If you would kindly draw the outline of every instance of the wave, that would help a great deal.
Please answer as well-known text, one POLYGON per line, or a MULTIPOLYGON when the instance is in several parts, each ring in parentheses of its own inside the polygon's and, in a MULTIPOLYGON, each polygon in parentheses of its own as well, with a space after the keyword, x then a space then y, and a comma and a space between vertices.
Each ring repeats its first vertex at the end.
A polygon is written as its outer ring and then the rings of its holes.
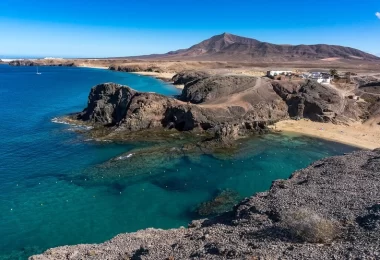
POLYGON ((126 155, 124 156, 120 156, 115 159, 117 160, 124 160, 129 158, 133 156, 132 152, 131 154, 126 155))
POLYGON ((72 131, 74 131, 78 129, 90 130, 94 127, 90 126, 88 126, 76 124, 68 122, 63 118, 55 117, 52 120, 51 118, 51 122, 55 123, 68 125, 72 127, 67 130, 72 131))

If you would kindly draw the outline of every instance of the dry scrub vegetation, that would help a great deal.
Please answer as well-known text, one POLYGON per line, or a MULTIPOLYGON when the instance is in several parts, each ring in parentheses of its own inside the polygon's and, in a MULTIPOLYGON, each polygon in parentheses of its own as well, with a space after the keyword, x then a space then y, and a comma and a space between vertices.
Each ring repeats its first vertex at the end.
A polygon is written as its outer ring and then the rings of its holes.
POLYGON ((332 241, 339 236, 340 232, 339 223, 336 221, 326 219, 314 212, 308 209, 299 209, 299 210, 287 213, 283 221, 284 226, 288 229, 290 233, 294 238, 302 240, 303 242, 316 243, 328 243, 332 241))

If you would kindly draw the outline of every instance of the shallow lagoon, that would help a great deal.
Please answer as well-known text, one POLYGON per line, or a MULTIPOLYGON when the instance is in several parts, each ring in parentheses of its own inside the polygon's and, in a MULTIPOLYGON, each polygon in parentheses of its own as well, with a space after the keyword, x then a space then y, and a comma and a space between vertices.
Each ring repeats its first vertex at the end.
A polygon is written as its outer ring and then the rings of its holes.
POLYGON ((223 159, 210 155, 179 156, 165 160, 153 159, 144 165, 144 169, 137 174, 128 164, 129 157, 117 164, 107 163, 111 159, 135 149, 136 145, 101 143, 89 141, 74 132, 71 126, 50 122, 55 117, 82 110, 85 106, 90 87, 99 83, 111 81, 128 85, 140 91, 153 91, 167 95, 174 95, 179 92, 170 85, 157 80, 132 74, 93 69, 75 68, 39 68, 43 75, 37 76, 33 67, 11 67, 0 64, 0 107, 2 122, 0 129, 0 234, 2 238, 0 258, 23 259, 32 254, 38 253, 50 247, 69 244, 102 242, 122 232, 129 232, 149 227, 170 228, 184 226, 192 219, 198 217, 193 211, 200 203, 212 199, 220 190, 229 189, 236 191, 243 197, 268 189, 272 181, 279 178, 287 178, 295 170, 305 167, 315 160, 332 155, 337 155, 354 150, 354 148, 339 144, 295 135, 268 135, 242 140, 238 151, 231 156, 223 159))

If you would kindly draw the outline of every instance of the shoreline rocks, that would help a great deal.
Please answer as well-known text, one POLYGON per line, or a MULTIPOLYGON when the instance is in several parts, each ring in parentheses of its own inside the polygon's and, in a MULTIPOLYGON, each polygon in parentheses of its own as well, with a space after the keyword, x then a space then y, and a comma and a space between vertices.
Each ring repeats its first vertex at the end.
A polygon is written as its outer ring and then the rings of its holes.
POLYGON ((296 172, 287 180, 274 181, 269 191, 257 194, 242 201, 231 211, 214 218, 194 221, 186 228, 166 230, 156 229, 147 229, 127 234, 120 234, 107 242, 100 244, 66 246, 50 249, 40 255, 30 257, 31 260, 64 259, 213 259, 371 259, 380 258, 380 206, 379 202, 380 192, 378 188, 380 184, 380 149, 372 151, 360 151, 342 156, 331 157, 315 162, 308 167, 296 172), (332 224, 340 229, 330 229, 321 236, 320 231, 332 224), (290 216, 298 221, 290 221, 290 216))
POLYGON ((73 62, 67 61, 63 62, 59 62, 47 60, 38 60, 34 61, 28 60, 14 60, 10 62, 9 61, 8 65, 13 66, 54 66, 63 67, 61 66, 70 67, 76 67, 76 64, 73 62))
POLYGON ((152 130, 160 131, 165 130, 190 131, 196 134, 206 132, 214 138, 204 140, 203 145, 207 147, 226 146, 231 146, 236 139, 254 134, 266 133, 268 125, 281 120, 292 118, 308 118, 314 121, 344 124, 354 121, 359 121, 367 116, 368 112, 375 111, 377 106, 368 107, 340 94, 337 89, 310 81, 296 81, 292 82, 271 80, 263 78, 244 76, 211 76, 206 73, 191 71, 185 71, 173 77, 174 82, 185 84, 182 94, 176 98, 168 97, 154 93, 145 93, 136 91, 128 87, 112 83, 100 84, 92 88, 89 97, 88 104, 84 111, 73 116, 72 119, 99 126, 104 129, 93 127, 99 138, 102 132, 108 135, 125 137, 132 133, 136 137, 139 131, 152 130))

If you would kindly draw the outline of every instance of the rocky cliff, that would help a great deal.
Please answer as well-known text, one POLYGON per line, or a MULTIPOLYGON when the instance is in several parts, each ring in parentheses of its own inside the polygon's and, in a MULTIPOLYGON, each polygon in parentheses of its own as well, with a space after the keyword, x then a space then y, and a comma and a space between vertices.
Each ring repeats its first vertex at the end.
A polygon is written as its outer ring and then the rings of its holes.
POLYGON ((296 172, 287 180, 274 181, 269 191, 257 194, 236 205, 233 211, 212 219, 194 221, 186 228, 168 230, 148 229, 129 234, 121 234, 102 244, 66 246, 51 249, 40 255, 31 257, 30 260, 64 259, 380 259, 380 189, 380 150, 373 151, 361 151, 342 156, 328 158, 314 163, 307 168, 296 172))
POLYGON ((57 66, 62 67, 60 66, 74 67, 76 66, 74 62, 67 61, 61 60, 63 61, 57 60, 49 60, 40 59, 36 60, 32 60, 34 61, 28 60, 14 60, 8 63, 11 66, 57 66))

